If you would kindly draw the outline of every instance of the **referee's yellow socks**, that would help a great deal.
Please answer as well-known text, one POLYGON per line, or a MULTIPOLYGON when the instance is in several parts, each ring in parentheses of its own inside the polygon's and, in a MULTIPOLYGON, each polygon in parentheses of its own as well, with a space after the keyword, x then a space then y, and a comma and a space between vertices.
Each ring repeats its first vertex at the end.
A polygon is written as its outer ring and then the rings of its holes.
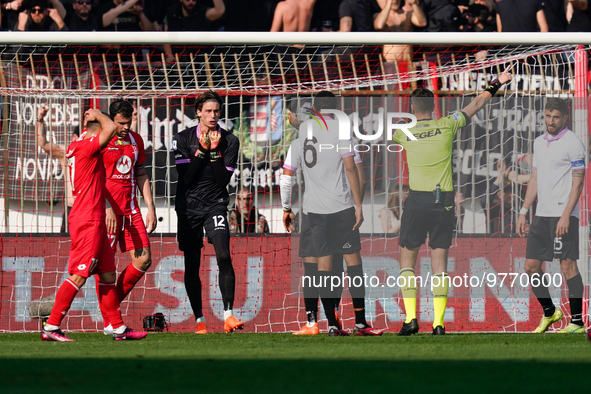
POLYGON ((448 292, 449 288, 449 278, 447 273, 440 273, 433 275, 432 284, 434 312, 434 317, 433 328, 440 326, 444 328, 444 317, 447 301, 448 292))
POLYGON ((399 276, 405 280, 400 279, 401 289, 406 315, 405 323, 410 323, 412 319, 416 319, 416 305, 417 287, 414 269, 412 268, 405 268, 400 271, 399 276))

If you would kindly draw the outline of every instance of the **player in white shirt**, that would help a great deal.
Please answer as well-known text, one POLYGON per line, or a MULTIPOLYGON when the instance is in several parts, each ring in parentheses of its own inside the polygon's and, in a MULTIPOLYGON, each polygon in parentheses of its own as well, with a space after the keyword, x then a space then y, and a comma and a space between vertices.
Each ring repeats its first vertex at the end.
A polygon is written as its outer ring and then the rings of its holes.
MULTIPOLYGON (((291 224, 291 199, 292 177, 299 167, 302 171, 306 186, 303 198, 303 213, 307 215, 314 254, 317 259, 318 271, 317 283, 328 283, 328 286, 320 286, 320 295, 329 326, 329 336, 345 336, 349 335, 339 324, 334 313, 334 295, 330 293, 326 287, 330 287, 330 275, 332 268, 332 255, 342 253, 346 262, 348 275, 351 280, 350 291, 355 312, 355 335, 381 335, 384 331, 371 328, 365 320, 365 289, 363 281, 363 271, 360 253, 361 246, 359 232, 359 227, 363 221, 358 173, 354 160, 354 153, 351 140, 339 140, 338 122, 324 114, 322 127, 310 120, 300 127, 300 137, 292 143, 285 160, 283 174, 281 178, 281 198, 284 211, 284 225, 289 232, 291 224), (307 126, 312 128, 310 135, 307 126)), ((314 106, 316 111, 336 109, 336 100, 334 93, 321 92, 315 97, 314 106)))
POLYGON ((532 289, 544 311, 544 316, 534 333, 544 333, 550 325, 562 319, 563 312, 553 304, 549 291, 543 280, 542 262, 560 259, 560 266, 568 286, 571 312, 571 322, 560 333, 585 333, 584 324, 582 320, 582 301, 584 286, 576 261, 579 257, 579 220, 578 201, 584 185, 586 151, 583 142, 566 126, 569 116, 568 105, 563 99, 549 98, 546 104, 544 115, 547 132, 534 141, 533 175, 529 183, 523 205, 518 218, 517 229, 519 235, 524 238, 526 231, 526 214, 537 198, 538 202, 527 240, 525 270, 531 279, 532 289))

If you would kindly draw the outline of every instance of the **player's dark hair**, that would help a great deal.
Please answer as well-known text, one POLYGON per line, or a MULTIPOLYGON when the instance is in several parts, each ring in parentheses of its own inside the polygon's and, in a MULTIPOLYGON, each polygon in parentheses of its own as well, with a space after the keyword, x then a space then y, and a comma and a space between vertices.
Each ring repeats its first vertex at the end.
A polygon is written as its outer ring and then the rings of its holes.
POLYGON ((557 110, 563 115, 567 115, 569 114, 568 105, 566 101, 562 99, 552 97, 547 99, 545 109, 546 110, 550 111, 557 110))
POLYGON ((100 126, 100 122, 96 121, 88 121, 86 125, 87 130, 90 131, 91 131, 100 126))
POLYGON ((132 118, 133 114, 133 105, 125 100, 120 99, 112 102, 109 107, 109 116, 113 121, 117 113, 126 118, 132 118))
POLYGON ((430 90, 423 87, 419 87, 411 93, 411 102, 414 108, 416 113, 432 113, 435 107, 434 94, 430 90))
POLYGON ((314 99, 313 106, 319 112, 325 109, 337 109, 337 101, 336 97, 332 92, 326 91, 321 91, 316 94, 314 99))
POLYGON ((221 96, 217 93, 213 91, 210 90, 205 92, 196 98, 195 101, 194 106, 195 112, 203 110, 202 109, 204 104, 209 101, 214 101, 218 103, 221 111, 223 103, 221 96))

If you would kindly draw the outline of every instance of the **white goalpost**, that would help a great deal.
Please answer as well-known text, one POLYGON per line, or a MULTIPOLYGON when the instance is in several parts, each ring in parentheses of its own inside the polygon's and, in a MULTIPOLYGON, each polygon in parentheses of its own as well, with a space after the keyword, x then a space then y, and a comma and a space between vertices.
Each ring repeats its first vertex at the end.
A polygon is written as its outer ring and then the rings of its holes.
MULTIPOLYGON (((543 107, 546 96, 567 99, 571 113, 569 124, 588 148, 590 119, 588 110, 590 33, 313 33, 219 32, 2 32, 0 43, 0 127, 2 259, 0 289, 0 331, 36 331, 39 322, 27 311, 30 302, 52 296, 65 275, 70 242, 64 217, 67 209, 64 167, 52 152, 39 148, 39 138, 67 147, 72 133, 81 129, 84 110, 93 107, 105 111, 112 100, 124 97, 138 108, 137 130, 144 139, 158 220, 156 234, 151 237, 154 266, 122 305, 123 312, 135 320, 162 311, 174 330, 193 330, 192 314, 182 282, 183 256, 176 248, 176 217, 174 203, 177 176, 171 151, 172 136, 195 123, 193 99, 206 90, 215 90, 225 99, 221 123, 242 142, 238 166, 228 188, 233 202, 240 189, 252 190, 256 207, 269 223, 270 234, 245 234, 239 227, 231 240, 237 279, 237 316, 254 332, 284 332, 294 330, 304 318, 299 282, 300 266, 292 241, 284 232, 278 182, 287 149, 299 133, 290 116, 309 104, 314 94, 327 89, 338 95, 341 108, 362 133, 375 135, 388 112, 408 112, 410 91, 422 85, 436 93, 436 117, 461 108, 510 64, 514 79, 458 135, 454 144, 453 170, 456 193, 457 229, 450 255, 450 275, 498 279, 501 274, 522 273, 526 241, 517 237, 513 228, 531 172, 532 141, 544 131, 543 107), (412 57, 387 61, 383 52, 391 45, 412 45, 412 57), (38 136, 35 123, 38 107, 44 103, 50 108, 43 137, 38 136), (506 206, 500 201, 492 184, 501 182, 514 198, 506 206), (172 53, 165 53, 164 45, 171 45, 172 53), (490 218, 496 208, 499 218, 490 218)), ((398 235, 387 226, 403 205, 396 196, 409 180, 403 153, 372 150, 361 152, 365 178, 364 223, 361 228, 364 265, 368 274, 377 278, 381 286, 368 288, 367 315, 379 327, 398 327, 403 311, 398 288, 386 286, 386 277, 398 275, 398 235)), ((451 293, 445 320, 452 331, 528 331, 538 323, 535 301, 526 287, 494 283, 455 289, 451 293)), ((77 299, 67 323, 70 330, 94 331, 101 320, 92 284, 88 284, 83 298, 77 299)), ((204 312, 220 316, 215 255, 208 244, 203 253, 204 312)), ((586 286, 585 313, 588 321, 589 251, 589 194, 586 186, 580 201, 580 270, 586 286)), ((418 310, 420 318, 429 318, 432 294, 424 288, 418 310)), ((429 275, 429 250, 420 251, 420 276, 429 275)), ((551 289, 557 303, 568 303, 564 285, 551 289)), ((347 291, 344 297, 345 325, 353 321, 347 291)), ((296 211, 305 185, 301 181, 293 192, 296 211)), ((547 265, 547 273, 561 272, 556 262, 547 265)), ((118 265, 124 267, 128 257, 118 254, 118 265)), ((386 132, 379 141, 386 144, 386 132)))

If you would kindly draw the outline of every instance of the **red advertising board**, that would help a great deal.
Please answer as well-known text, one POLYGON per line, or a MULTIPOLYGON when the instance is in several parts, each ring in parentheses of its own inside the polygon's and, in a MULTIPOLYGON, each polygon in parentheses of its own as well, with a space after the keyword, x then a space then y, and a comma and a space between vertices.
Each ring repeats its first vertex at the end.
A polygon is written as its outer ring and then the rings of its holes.
MULTIPOLYGON (((501 331, 531 331, 537 325, 542 312, 529 287, 528 279, 523 273, 525 240, 510 238, 458 238, 450 250, 448 273, 452 284, 445 317, 447 332, 501 331)), ((289 332, 297 329, 306 320, 299 288, 302 272, 301 265, 291 252, 292 246, 296 249, 297 239, 280 236, 232 238, 233 263, 236 274, 236 288, 235 315, 245 322, 245 332, 289 332)), ((0 332, 36 331, 39 327, 39 320, 28 315, 29 302, 54 294, 67 275, 66 271, 70 241, 66 238, 48 237, 2 237, 1 241, 2 253, 0 320, 0 332)), ((163 313, 172 331, 193 331, 194 319, 184 287, 184 260, 174 237, 153 237, 152 242, 153 265, 122 305, 125 322, 132 327, 141 327, 143 317, 158 312, 163 313)), ((405 316, 397 282, 399 253, 398 238, 362 238, 362 253, 367 289, 366 309, 368 319, 374 326, 397 330, 405 316)), ((221 297, 217 281, 217 268, 213 247, 207 243, 202 254, 201 277, 203 288, 203 309, 210 331, 223 332, 221 297)), ((79 293, 63 325, 64 329, 76 331, 93 331, 102 328, 94 282, 91 278, 79 293)), ((425 281, 420 287, 417 311, 422 330, 430 331, 432 313, 430 258, 425 247, 420 253, 415 274, 425 281)), ((552 281, 551 294, 557 304, 561 302, 564 313, 569 314, 566 286, 561 276, 558 262, 545 265, 548 280, 552 281)), ((349 293, 344 290, 342 307, 345 328, 351 329, 355 323, 349 293)), ((119 272, 129 263, 129 256, 118 253, 119 272)), ((585 299, 585 317, 588 303, 585 299)))

